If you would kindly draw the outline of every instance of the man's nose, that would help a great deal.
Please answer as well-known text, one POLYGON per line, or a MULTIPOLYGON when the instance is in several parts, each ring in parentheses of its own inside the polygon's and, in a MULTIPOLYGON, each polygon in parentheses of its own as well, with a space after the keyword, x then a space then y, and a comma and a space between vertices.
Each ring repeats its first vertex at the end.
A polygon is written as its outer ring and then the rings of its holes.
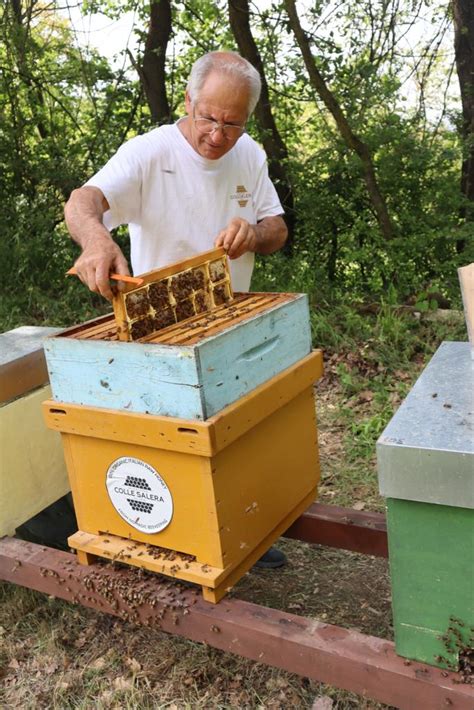
POLYGON ((212 129, 211 132, 211 137, 214 144, 219 144, 219 145, 225 141, 225 136, 223 127, 219 124, 215 124, 212 129))

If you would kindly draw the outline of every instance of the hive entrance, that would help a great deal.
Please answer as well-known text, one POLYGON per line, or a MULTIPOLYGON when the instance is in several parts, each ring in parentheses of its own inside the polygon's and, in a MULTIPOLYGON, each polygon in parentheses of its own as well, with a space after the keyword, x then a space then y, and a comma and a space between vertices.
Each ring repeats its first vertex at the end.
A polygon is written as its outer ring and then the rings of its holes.
POLYGON ((233 296, 226 255, 222 247, 143 275, 143 284, 138 287, 126 285, 124 289, 116 294, 113 302, 119 340, 132 341, 152 337, 161 330, 199 315, 208 313, 232 301, 233 296))

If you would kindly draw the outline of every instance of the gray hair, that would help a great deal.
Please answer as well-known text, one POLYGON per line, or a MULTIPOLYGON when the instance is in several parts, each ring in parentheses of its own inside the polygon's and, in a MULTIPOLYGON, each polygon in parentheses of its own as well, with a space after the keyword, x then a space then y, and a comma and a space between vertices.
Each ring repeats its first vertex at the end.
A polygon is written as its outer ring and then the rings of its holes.
POLYGON ((199 100, 199 94, 209 74, 213 71, 225 74, 230 77, 239 79, 245 82, 249 89, 249 94, 248 115, 250 116, 254 110, 260 96, 261 88, 261 79, 259 74, 252 64, 235 52, 225 51, 217 51, 207 53, 201 57, 193 64, 186 88, 192 101, 199 100))

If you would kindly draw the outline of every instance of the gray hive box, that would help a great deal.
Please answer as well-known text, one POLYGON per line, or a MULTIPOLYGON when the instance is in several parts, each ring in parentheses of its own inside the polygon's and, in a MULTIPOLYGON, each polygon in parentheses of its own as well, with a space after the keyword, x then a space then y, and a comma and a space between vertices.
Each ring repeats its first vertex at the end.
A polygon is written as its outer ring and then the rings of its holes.
POLYGON ((49 380, 43 347, 43 342, 46 337, 58 333, 61 329, 53 327, 23 326, 0 334, 0 403, 4 403, 28 392, 42 385, 47 384, 49 380))
POLYGON ((471 356, 469 342, 443 342, 399 409, 382 434, 377 444, 379 485, 381 495, 387 498, 396 498, 470 508, 474 507, 474 362, 471 356))
POLYGON ((386 498, 388 535, 396 652, 403 656, 458 671, 473 652, 474 640, 470 632, 474 626, 474 364, 469 343, 444 341, 379 439, 377 446, 380 493, 386 498))

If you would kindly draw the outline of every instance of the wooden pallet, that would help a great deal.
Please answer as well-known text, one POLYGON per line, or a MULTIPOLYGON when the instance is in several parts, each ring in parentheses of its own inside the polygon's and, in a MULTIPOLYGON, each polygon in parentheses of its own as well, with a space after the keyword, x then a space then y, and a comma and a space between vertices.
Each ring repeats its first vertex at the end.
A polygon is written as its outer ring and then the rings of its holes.
MULTIPOLYGON (((474 688, 460 672, 455 673, 397 656, 393 642, 306 617, 233 598, 226 598, 216 605, 201 600, 196 591, 163 579, 146 577, 130 568, 105 565, 88 567, 79 564, 76 556, 12 538, 0 539, 0 579, 100 611, 137 624, 141 624, 196 641, 336 687, 352 691, 362 698, 368 698, 406 710, 422 708, 452 708, 458 710, 473 710, 474 688)), ((314 504, 296 522, 285 535, 309 543, 327 545, 371 555, 387 556, 387 540, 384 515, 318 504, 314 504)))

